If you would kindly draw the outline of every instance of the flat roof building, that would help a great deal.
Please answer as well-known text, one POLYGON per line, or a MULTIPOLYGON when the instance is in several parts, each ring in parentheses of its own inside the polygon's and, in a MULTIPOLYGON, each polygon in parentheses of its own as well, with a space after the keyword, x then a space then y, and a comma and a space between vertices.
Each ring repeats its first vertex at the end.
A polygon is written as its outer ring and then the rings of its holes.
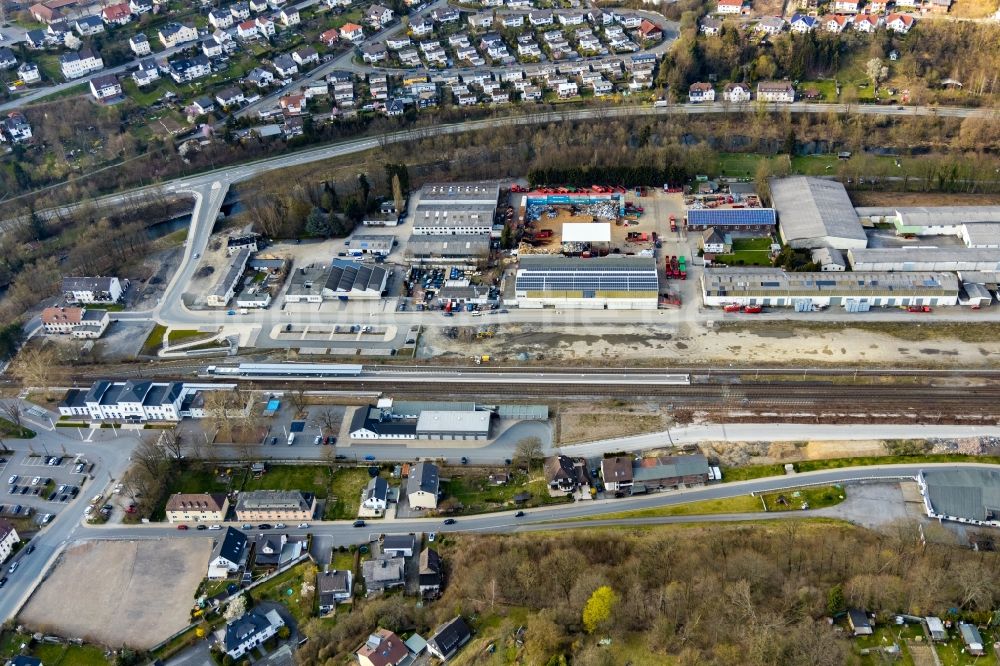
POLYGON ((562 226, 562 243, 610 243, 611 239, 611 225, 607 222, 601 223, 564 223, 562 226))
POLYGON ((1000 206, 942 206, 938 207, 900 207, 894 209, 894 215, 888 220, 893 223, 898 234, 902 234, 922 236, 927 235, 960 235, 960 228, 967 224, 990 223, 1000 223, 1000 206))
POLYGON ((381 298, 388 282, 389 272, 381 266, 337 259, 328 266, 314 266, 298 268, 292 272, 284 298, 286 302, 320 302, 333 299, 348 300, 372 300, 381 298))
POLYGON ((349 245, 348 254, 353 255, 360 255, 367 254, 385 256, 390 254, 395 243, 395 237, 390 235, 357 234, 351 237, 348 242, 349 245))
POLYGON ((707 209, 692 209, 687 211, 687 225, 689 230, 700 231, 713 227, 721 233, 729 233, 735 231, 769 234, 774 232, 776 221, 775 209, 769 208, 719 209, 707 209))
POLYGON ((932 518, 983 525, 1000 526, 1000 471, 977 469, 954 469, 950 470, 922 470, 917 477, 918 487, 923 498, 925 510, 928 516, 932 518))
POLYGON ((499 184, 486 182, 458 182, 454 183, 430 183, 423 186, 420 191, 420 202, 435 202, 470 204, 484 204, 496 206, 499 200, 500 190, 499 184))
POLYGON ((405 255, 408 262, 427 265, 452 265, 457 264, 474 265, 488 257, 490 250, 490 233, 481 233, 477 234, 460 234, 444 236, 430 235, 412 235, 407 243, 405 255))
POLYGON ((658 281, 655 259, 651 257, 626 257, 582 258, 539 256, 526 256, 521 258, 515 281, 515 294, 518 306, 523 308, 562 307, 593 309, 656 309, 658 305, 658 281))
POLYGON ((852 249, 847 253, 854 271, 942 271, 946 272, 961 271, 1000 271, 1000 252, 996 249, 960 247, 894 247, 890 248, 872 248, 852 249))
POLYGON ((206 301, 209 306, 218 307, 225 307, 233 298, 240 279, 245 271, 251 252, 250 247, 242 247, 233 254, 229 265, 209 294, 206 301))
POLYGON ((491 412, 485 411, 441 411, 425 410, 420 413, 416 425, 416 434, 418 439, 441 440, 486 440, 489 436, 491 412))
POLYGON ((814 177, 796 176, 787 178, 773 178, 769 181, 772 202, 778 218, 779 232, 783 241, 795 249, 810 249, 818 247, 829 247, 842 250, 867 247, 868 239, 843 184, 837 182, 814 177))
POLYGON ((704 270, 702 277, 703 300, 706 306, 720 307, 732 304, 789 307, 842 305, 850 309, 852 303, 880 307, 893 307, 915 305, 945 306, 958 304, 958 280, 954 274, 931 272, 796 272, 790 273, 778 268, 719 268, 709 267, 704 270))
POLYGON ((446 183, 425 185, 420 191, 418 203, 414 210, 413 219, 413 233, 418 236, 425 235, 491 234, 494 218, 499 199, 499 185, 490 183, 476 182, 467 183, 446 183))

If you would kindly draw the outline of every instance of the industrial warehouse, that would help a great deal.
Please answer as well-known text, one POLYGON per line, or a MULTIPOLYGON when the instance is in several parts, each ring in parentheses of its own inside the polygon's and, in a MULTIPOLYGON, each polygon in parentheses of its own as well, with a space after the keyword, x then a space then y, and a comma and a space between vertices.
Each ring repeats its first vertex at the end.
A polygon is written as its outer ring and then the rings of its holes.
POLYGON ((927 515, 932 518, 981 525, 988 525, 1000 527, 1000 472, 975 469, 955 469, 947 470, 921 471, 916 478, 927 515))
POLYGON ((868 238, 844 186, 838 182, 809 177, 778 178, 774 178, 769 181, 774 208, 777 213, 780 235, 783 242, 793 248, 806 249, 825 247, 843 250, 867 247, 868 238))
POLYGON ((921 272, 903 273, 869 272, 787 272, 778 268, 747 269, 743 268, 707 268, 702 277, 704 305, 725 307, 730 305, 749 306, 781 306, 804 310, 841 305, 850 311, 862 311, 874 307, 936 306, 957 305, 959 295, 958 279, 954 274, 921 272))
POLYGON ((655 258, 649 257, 613 257, 584 259, 567 257, 541 256, 527 256, 521 258, 515 281, 516 304, 522 308, 567 307, 590 309, 656 309, 658 305, 658 281, 655 258))

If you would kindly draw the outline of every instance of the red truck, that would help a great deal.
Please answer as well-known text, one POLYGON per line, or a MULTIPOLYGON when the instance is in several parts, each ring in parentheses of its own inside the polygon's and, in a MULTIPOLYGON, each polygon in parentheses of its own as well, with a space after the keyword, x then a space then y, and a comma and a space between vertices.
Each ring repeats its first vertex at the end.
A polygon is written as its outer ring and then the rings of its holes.
POLYGON ((743 307, 742 311, 747 314, 753 314, 762 312, 762 306, 758 305, 748 305, 743 307))
POLYGON ((677 230, 676 218, 674 215, 670 215, 669 219, 670 225, 670 231, 672 232, 676 232, 677 230))
POLYGON ((740 312, 743 307, 738 304, 730 304, 724 306, 724 312, 740 312))
POLYGON ((915 305, 907 307, 907 311, 911 313, 927 313, 932 312, 932 308, 929 306, 920 306, 915 305))
POLYGON ((535 239, 547 239, 553 237, 553 231, 549 229, 542 229, 535 233, 535 239))
POLYGON ((670 260, 669 277, 676 278, 680 275, 678 258, 675 256, 671 256, 670 260))

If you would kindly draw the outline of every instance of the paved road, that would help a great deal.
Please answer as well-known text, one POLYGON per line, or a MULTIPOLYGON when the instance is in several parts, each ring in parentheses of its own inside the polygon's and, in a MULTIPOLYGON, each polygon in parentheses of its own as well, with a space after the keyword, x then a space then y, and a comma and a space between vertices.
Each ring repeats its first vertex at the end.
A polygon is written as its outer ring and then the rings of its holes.
MULTIPOLYGON (((922 469, 951 470, 961 468, 975 468, 995 470, 995 466, 971 464, 887 465, 872 467, 838 469, 730 483, 621 499, 582 501, 554 507, 530 509, 523 518, 514 518, 514 511, 457 518, 455 525, 444 525, 441 518, 374 521, 365 528, 354 528, 351 521, 312 522, 308 531, 317 538, 336 545, 365 543, 378 533, 433 531, 439 533, 512 533, 557 528, 550 522, 577 519, 587 519, 609 513, 672 506, 695 501, 730 498, 753 493, 763 493, 810 484, 826 485, 870 480, 912 478, 922 469)), ((185 538, 203 538, 213 535, 208 531, 178 531, 176 527, 157 524, 135 526, 111 525, 87 530, 96 538, 127 539, 159 538, 170 536, 185 538)), ((660 520, 655 522, 702 522, 707 519, 696 517, 678 517, 660 520)), ((706 520, 743 520, 749 518, 745 513, 712 517, 706 520)), ((594 527, 596 523, 587 522, 559 524, 558 529, 566 527, 594 527)), ((622 519, 597 523, 607 525, 630 524, 622 519)), ((803 516, 801 511, 791 515, 803 516)))

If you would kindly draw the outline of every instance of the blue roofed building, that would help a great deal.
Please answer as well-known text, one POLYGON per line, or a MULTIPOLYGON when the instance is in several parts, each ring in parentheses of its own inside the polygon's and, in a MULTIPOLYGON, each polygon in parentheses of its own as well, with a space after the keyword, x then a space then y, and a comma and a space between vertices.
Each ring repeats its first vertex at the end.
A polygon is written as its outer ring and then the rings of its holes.
POLYGON ((703 231, 712 227, 721 233, 743 232, 768 235, 774 232, 776 224, 776 216, 773 208, 746 208, 742 209, 692 209, 687 212, 687 225, 690 231, 703 231))

